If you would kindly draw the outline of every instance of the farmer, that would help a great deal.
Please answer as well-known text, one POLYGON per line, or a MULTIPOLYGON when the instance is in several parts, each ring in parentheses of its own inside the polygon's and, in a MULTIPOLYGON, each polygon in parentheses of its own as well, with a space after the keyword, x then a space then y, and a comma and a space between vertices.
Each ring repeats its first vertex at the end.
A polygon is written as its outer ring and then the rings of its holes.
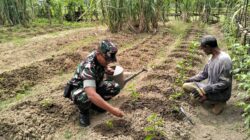
POLYGON ((104 80, 104 73, 112 75, 114 70, 109 67, 108 68, 108 64, 112 62, 116 62, 116 58, 117 48, 113 43, 107 40, 103 40, 97 48, 96 50, 95 50, 87 56, 86 60, 82 61, 78 66, 74 76, 69 83, 74 86, 70 91, 70 98, 78 108, 80 112, 80 125, 84 127, 90 125, 89 110, 91 108, 97 111, 102 112, 107 111, 114 115, 118 117, 123 117, 124 114, 125 113, 118 108, 114 107, 106 101, 109 100, 120 92, 120 88, 118 84, 113 81, 104 80))
POLYGON ((200 102, 202 102, 206 100, 213 104, 212 112, 217 115, 218 114, 219 114, 223 111, 224 107, 231 96, 232 82, 232 76, 231 72, 232 68, 232 62, 230 56, 226 53, 220 50, 217 44, 217 41, 215 37, 210 35, 206 35, 208 36, 204 36, 201 40, 200 47, 207 55, 212 55, 208 62, 205 66, 202 72, 190 78, 184 83, 183 88, 186 92, 191 92, 194 96, 198 98, 200 102), (201 81, 207 79, 207 83, 201 83, 201 81))

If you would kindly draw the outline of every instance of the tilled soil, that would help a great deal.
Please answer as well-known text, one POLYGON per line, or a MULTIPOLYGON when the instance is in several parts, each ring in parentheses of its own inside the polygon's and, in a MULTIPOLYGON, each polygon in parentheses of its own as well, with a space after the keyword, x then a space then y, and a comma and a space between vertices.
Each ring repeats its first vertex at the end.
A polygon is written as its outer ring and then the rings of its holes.
POLYGON ((68 104, 67 101, 61 100, 61 103, 58 103, 58 100, 54 98, 46 98, 39 96, 36 100, 32 101, 26 101, 11 107, 11 110, 6 114, 1 114, 1 121, 0 126, 3 128, 0 135, 1 136, 7 139, 45 139, 49 135, 53 134, 59 128, 65 125, 69 119, 76 114, 76 110, 73 106, 68 104), (63 107, 63 104, 68 105, 63 107))
MULTIPOLYGON (((0 118, 1 122, 0 126, 4 128, 4 132, 0 136, 9 139, 46 139, 52 137, 55 132, 60 128, 65 126, 67 123, 67 121, 73 121, 77 118, 76 112, 76 108, 72 104, 72 103, 66 100, 62 96, 61 84, 59 88, 51 89, 51 93, 45 93, 42 95, 36 95, 36 96, 16 104, 9 109, 5 109, 3 113, 0 118), (12 118, 9 117, 11 114, 12 118)), ((22 87, 24 91, 28 89, 22 86, 23 84, 28 83, 27 86, 29 88, 44 81, 49 80, 50 77, 53 77, 62 73, 72 72, 76 65, 81 60, 83 55, 82 52, 85 51, 85 47, 81 47, 83 48, 77 52, 73 54, 69 54, 67 53, 62 55, 56 56, 53 58, 37 62, 29 66, 18 69, 8 72, 1 73, 3 78, 1 85, 5 91, 2 92, 1 96, 1 100, 4 100, 14 96, 19 92, 20 87, 22 87), (14 82, 9 84, 7 83, 11 76, 14 80, 14 82), (7 92, 14 91, 11 95, 7 92)), ((123 60, 127 54, 129 56, 137 54, 133 52, 142 49, 146 49, 145 43, 148 42, 160 42, 161 34, 152 37, 150 41, 144 41, 136 45, 137 50, 133 48, 127 50, 126 53, 122 52, 118 54, 118 59, 123 60)), ((148 54, 142 54, 148 62, 157 55, 155 48, 153 53, 149 51, 148 54)), ((145 66, 145 62, 135 61, 135 67, 126 65, 127 69, 138 68, 145 66)), ((126 43, 126 37, 114 37, 113 40, 117 39, 117 42, 122 42, 118 39, 122 39, 126 43)), ((163 43, 158 45, 154 43, 155 47, 159 45, 159 48, 164 47, 163 43)), ((134 56, 135 57, 128 60, 131 61, 138 56, 134 56)), ((129 35, 127 40, 131 40, 129 35)), ((94 45, 88 45, 91 46, 86 48, 90 48, 94 45)), ((167 38, 166 36, 163 38, 167 38)), ((118 47, 122 47, 121 45, 118 47)))
POLYGON ((142 98, 135 101, 131 100, 128 100, 122 104, 120 108, 126 112, 130 112, 146 108, 158 114, 160 114, 161 117, 168 120, 175 121, 182 120, 183 118, 179 110, 179 105, 177 102, 173 101, 161 100, 157 98, 142 98))
POLYGON ((134 132, 131 132, 131 123, 123 119, 118 119, 120 120, 110 120, 101 124, 96 125, 93 129, 97 132, 98 132, 105 136, 109 136, 112 137, 122 135, 132 135, 130 134, 134 132))
POLYGON ((82 48, 88 51, 93 50, 99 44, 100 40, 107 39, 111 40, 120 47, 124 42, 133 41, 137 39, 136 34, 128 33, 122 33, 112 34, 108 32, 101 28, 89 28, 85 29, 84 28, 60 33, 56 36, 48 35, 49 36, 35 37, 30 39, 21 44, 17 45, 11 42, 10 43, 0 44, 0 50, 1 54, 0 59, 0 73, 11 70, 17 69, 21 67, 29 65, 33 63, 42 59, 46 59, 49 57, 61 54, 62 50, 66 51, 73 50, 76 48, 82 48), (84 44, 84 40, 86 42, 91 42, 88 44, 84 44))
POLYGON ((146 66, 148 62, 152 61, 152 58, 154 58, 161 48, 167 47, 165 46, 174 40, 169 36, 162 36, 156 35, 158 36, 152 35, 154 36, 150 36, 148 39, 141 43, 133 47, 133 48, 118 55, 120 61, 118 62, 128 71, 135 71, 143 67, 141 66, 146 66))
MULTIPOLYGON (((82 47, 79 48, 76 52, 77 53, 66 53, 48 58, 44 60, 35 62, 28 66, 20 67, 20 68, 9 71, 4 72, 0 74, 0 100, 5 100, 9 98, 15 97, 18 93, 22 93, 21 94, 31 87, 49 78, 59 74, 66 73, 70 71, 72 72, 80 61, 87 56, 88 52, 94 50, 99 43, 99 40, 95 40, 89 45, 82 47)), ((112 39, 114 43, 117 43, 118 47, 122 47, 122 43, 124 43, 124 41, 133 40, 132 37, 134 35, 128 35, 128 33, 124 33, 122 34, 116 34, 111 36, 111 41, 112 39)), ((60 41, 62 40, 57 40, 60 41)))
POLYGON ((82 58, 79 54, 75 53, 76 54, 66 54, 58 56, 55 58, 50 58, 40 62, 37 62, 32 65, 26 67, 22 67, 19 69, 13 70, 9 72, 5 72, 1 74, 0 73, 1 78, 0 83, 0 100, 5 100, 11 97, 14 97, 16 94, 25 92, 27 89, 52 76, 65 72, 72 70, 75 66, 82 58))

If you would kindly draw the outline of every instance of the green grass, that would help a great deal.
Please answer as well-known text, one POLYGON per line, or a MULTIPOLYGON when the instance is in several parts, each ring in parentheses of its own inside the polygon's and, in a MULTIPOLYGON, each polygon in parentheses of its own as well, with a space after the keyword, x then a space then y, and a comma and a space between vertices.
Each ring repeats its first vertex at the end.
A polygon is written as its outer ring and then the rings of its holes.
POLYGON ((166 26, 166 31, 175 36, 176 37, 180 36, 180 35, 184 36, 186 34, 184 34, 186 29, 192 24, 184 22, 183 21, 175 20, 174 21, 170 21, 166 26))
POLYGON ((64 21, 63 24, 59 24, 59 22, 53 18, 52 23, 50 26, 48 19, 40 18, 38 18, 33 21, 27 26, 25 27, 21 25, 11 26, 5 26, 1 28, 0 29, 0 43, 2 43, 10 41, 21 42, 22 39, 33 37, 37 35, 40 35, 49 33, 53 33, 61 31, 66 30, 77 28, 82 28, 95 27, 101 24, 98 22, 70 22, 64 21))

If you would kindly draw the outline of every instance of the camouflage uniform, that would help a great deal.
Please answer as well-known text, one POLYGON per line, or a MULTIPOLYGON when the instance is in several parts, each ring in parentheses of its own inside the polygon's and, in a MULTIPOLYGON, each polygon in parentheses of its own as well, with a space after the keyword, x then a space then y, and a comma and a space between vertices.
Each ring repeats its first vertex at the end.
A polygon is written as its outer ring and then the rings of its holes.
POLYGON ((80 111, 88 110, 91 106, 93 106, 91 101, 88 99, 87 95, 84 91, 85 86, 86 87, 95 87, 97 92, 104 100, 108 100, 115 96, 120 92, 120 88, 118 84, 113 81, 109 80, 104 80, 103 82, 105 71, 104 66, 100 65, 96 58, 96 51, 93 51, 87 58, 86 60, 81 62, 78 66, 73 78, 72 78, 71 82, 74 86, 75 87, 71 92, 71 99, 78 107, 80 111))

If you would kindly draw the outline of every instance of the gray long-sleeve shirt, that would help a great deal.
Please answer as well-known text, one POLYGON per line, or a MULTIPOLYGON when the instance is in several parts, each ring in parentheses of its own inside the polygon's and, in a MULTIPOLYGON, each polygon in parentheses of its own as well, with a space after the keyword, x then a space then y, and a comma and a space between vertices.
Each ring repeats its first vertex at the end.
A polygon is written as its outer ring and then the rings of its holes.
POLYGON ((225 98, 223 99, 227 100, 229 99, 231 95, 232 83, 232 76, 231 72, 232 68, 232 62, 230 57, 227 53, 223 52, 220 52, 220 53, 216 58, 212 59, 210 58, 208 62, 205 66, 202 72, 201 72, 195 76, 190 78, 191 81, 195 82, 199 82, 203 80, 208 79, 207 84, 199 83, 197 83, 200 88, 203 88, 206 94, 212 94, 216 96, 216 94, 221 94, 218 96, 224 96, 219 98, 225 98))

